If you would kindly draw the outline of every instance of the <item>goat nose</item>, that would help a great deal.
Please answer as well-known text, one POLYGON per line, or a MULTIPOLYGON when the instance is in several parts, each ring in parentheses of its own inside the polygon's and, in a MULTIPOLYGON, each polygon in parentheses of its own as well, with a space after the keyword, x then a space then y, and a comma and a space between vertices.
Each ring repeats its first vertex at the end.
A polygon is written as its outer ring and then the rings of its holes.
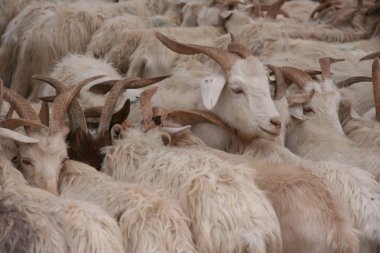
POLYGON ((281 122, 279 117, 274 117, 270 119, 270 121, 271 125, 278 129, 282 128, 281 127, 281 122))

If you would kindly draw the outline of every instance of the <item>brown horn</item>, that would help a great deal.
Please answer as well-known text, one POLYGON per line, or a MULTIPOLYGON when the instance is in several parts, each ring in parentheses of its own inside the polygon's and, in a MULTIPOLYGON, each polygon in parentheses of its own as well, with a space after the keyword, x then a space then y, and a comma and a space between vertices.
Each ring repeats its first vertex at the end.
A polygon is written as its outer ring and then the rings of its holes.
POLYGON ((0 77, 0 112, 2 111, 3 101, 3 92, 4 94, 3 89, 3 81, 0 77))
POLYGON ((12 118, 14 112, 14 108, 15 107, 11 106, 8 111, 5 117, 5 119, 9 119, 12 118))
POLYGON ((47 126, 37 122, 21 118, 14 118, 10 119, 7 119, 0 122, 0 127, 6 128, 12 130, 13 130, 19 127, 24 127, 43 128, 48 128, 47 126))
MULTIPOLYGON (((301 70, 294 67, 284 66, 280 66, 282 67, 278 67, 281 71, 285 79, 285 81, 289 81, 296 84, 299 88, 305 90, 305 86, 308 82, 312 82, 313 80, 307 73, 301 70)), ((306 91, 309 92, 311 91, 306 91)))
POLYGON ((231 129, 228 124, 225 123, 220 117, 215 114, 208 111, 198 110, 177 110, 169 113, 169 117, 171 118, 182 125, 190 125, 202 123, 207 123, 216 125, 224 129, 230 133, 231 129))
POLYGON ((267 65, 274 73, 276 78, 274 100, 280 100, 285 94, 287 87, 288 87, 286 83, 283 75, 281 71, 278 67, 271 65, 267 65))
POLYGON ((253 5, 254 9, 254 14, 255 18, 259 18, 262 17, 262 9, 261 4, 259 0, 254 0, 252 1, 254 6, 253 5))
POLYGON ((227 75, 234 64, 239 58, 237 55, 224 50, 218 49, 213 47, 197 45, 193 44, 186 44, 180 43, 170 39, 159 32, 155 32, 155 35, 165 46, 171 50, 181 54, 190 55, 202 53, 205 54, 218 63, 227 75))
POLYGON ((346 60, 344 59, 336 59, 328 57, 323 57, 325 58, 320 58, 319 61, 320 66, 322 73, 322 80, 331 79, 330 64, 346 60))
POLYGON ((146 89, 145 91, 141 93, 140 98, 140 109, 143 116, 144 130, 145 133, 156 126, 154 122, 153 121, 153 112, 151 104, 151 100, 154 95, 157 91, 158 87, 154 87, 152 88, 146 89))
POLYGON ((90 87, 88 91, 93 92, 91 93, 103 95, 107 93, 111 90, 112 86, 116 84, 116 83, 121 80, 108 80, 103 82, 95 84, 94 85, 90 87))
MULTIPOLYGON (((76 130, 74 129, 80 128, 84 131, 86 132, 87 130, 87 126, 83 111, 79 103, 75 98, 70 105, 68 113, 69 120, 71 125, 71 130, 76 130)), ((53 78, 47 76, 35 75, 32 78, 46 83, 51 85, 56 90, 57 94, 59 94, 67 90, 68 88, 61 82, 53 78)), ((95 80, 96 80, 106 76, 104 75, 99 75, 83 80, 82 82, 88 83, 95 80)))
POLYGON ((171 76, 170 74, 165 76, 158 77, 147 79, 141 79, 131 78, 133 79, 128 78, 120 81, 113 86, 108 95, 103 108, 101 117, 98 130, 97 132, 100 133, 109 128, 112 121, 112 117, 116 104, 118 98, 123 89, 137 89, 145 87, 161 81, 171 76))
POLYGON ((42 101, 40 110, 39 115, 39 116, 41 123, 45 125, 45 126, 49 126, 49 106, 48 102, 42 101))
POLYGON ((84 80, 72 87, 71 87, 62 93, 58 95, 54 101, 53 106, 52 120, 50 130, 51 133, 54 134, 60 131, 62 125, 64 121, 64 116, 66 112, 72 101, 75 97, 80 91, 82 87, 86 85, 90 82, 97 79, 97 78, 93 77, 84 80))
POLYGON ((242 58, 244 59, 250 56, 252 56, 252 53, 249 51, 250 50, 241 44, 234 42, 233 42, 228 45, 228 51, 232 53, 234 53, 238 55, 242 58))
POLYGON ((353 84, 361 82, 370 82, 372 81, 372 77, 360 76, 355 76, 339 82, 335 85, 339 88, 348 87, 352 85, 353 84))
POLYGON ((365 56, 358 61, 360 61, 371 60, 377 57, 380 57, 380 51, 376 52, 375 52, 365 56))
POLYGON ((121 124, 127 119, 130 112, 130 101, 131 100, 127 99, 124 104, 122 108, 117 112, 113 115, 111 124, 112 126, 116 124, 121 124))
MULTIPOLYGON (((38 116, 31 105, 25 98, 18 94, 12 92, 12 91, 5 87, 3 87, 4 97, 4 98, 15 110, 20 117, 28 120, 33 121, 40 123, 39 117, 38 116)), ((27 133, 31 133, 32 131, 36 131, 40 130, 36 128, 24 127, 27 132, 27 133)))
POLYGON ((281 8, 285 2, 285 0, 278 0, 278 1, 272 4, 272 6, 271 4, 267 13, 267 17, 268 16, 274 19, 275 20, 280 11, 281 8))
POLYGON ((378 57, 376 57, 373 63, 372 70, 373 88, 375 104, 376 113, 376 117, 377 121, 380 121, 380 61, 378 57))

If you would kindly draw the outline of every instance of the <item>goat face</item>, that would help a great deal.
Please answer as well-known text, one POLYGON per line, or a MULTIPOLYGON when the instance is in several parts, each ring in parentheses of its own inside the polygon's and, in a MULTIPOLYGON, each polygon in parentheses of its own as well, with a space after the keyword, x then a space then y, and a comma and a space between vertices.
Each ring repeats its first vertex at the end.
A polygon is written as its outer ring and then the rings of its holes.
POLYGON ((52 136, 48 136, 38 135, 33 137, 39 140, 39 142, 35 144, 20 144, 20 150, 19 148, 20 155, 19 168, 27 181, 33 185, 46 190, 54 194, 58 195, 58 181, 63 162, 67 159, 67 155, 65 139, 65 133, 58 133, 52 136))
POLYGON ((226 81, 223 74, 215 75, 203 79, 201 84, 202 96, 205 105, 207 109, 211 109, 233 128, 239 136, 250 139, 254 138, 258 136, 265 138, 272 139, 279 135, 281 128, 280 116, 271 98, 268 80, 264 66, 254 56, 250 56, 244 59, 237 60, 231 70, 226 81))

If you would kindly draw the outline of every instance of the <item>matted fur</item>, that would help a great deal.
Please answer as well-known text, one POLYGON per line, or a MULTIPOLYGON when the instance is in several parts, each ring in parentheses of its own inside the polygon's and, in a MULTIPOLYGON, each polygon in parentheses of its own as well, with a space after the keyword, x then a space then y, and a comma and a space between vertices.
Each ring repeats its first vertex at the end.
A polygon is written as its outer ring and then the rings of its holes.
POLYGON ((193 236, 198 252, 282 252, 282 244, 278 220, 271 205, 264 195, 252 181, 254 173, 251 169, 241 165, 235 166, 224 161, 215 156, 210 155, 196 149, 184 149, 172 147, 165 147, 161 138, 168 138, 153 129, 147 134, 131 129, 125 140, 105 149, 106 156, 102 170, 116 179, 124 181, 146 183, 157 189, 165 189, 178 199, 183 209, 190 219, 193 236))
MULTIPOLYGON (((281 163, 285 162, 293 165, 301 167, 317 176, 340 201, 347 204, 351 220, 355 228, 360 231, 359 237, 361 242, 361 252, 371 252, 378 239, 378 230, 380 219, 378 211, 380 204, 380 187, 372 175, 356 167, 336 162, 322 161, 315 161, 295 155, 288 149, 284 147, 285 127, 283 127, 282 136, 278 137, 277 143, 261 139, 255 141, 245 150, 245 154, 269 161, 281 163), (369 249, 364 248, 369 247, 369 249)), ((281 114, 282 122, 283 126, 288 126, 290 119, 290 115, 286 99, 284 96, 282 99, 275 102, 281 114)))
MULTIPOLYGON (((304 169, 298 165, 296 166, 284 163, 276 163, 261 161, 268 157, 259 157, 259 159, 253 159, 246 155, 242 156, 230 154, 205 147, 193 134, 189 133, 176 134, 172 139, 172 145, 184 147, 194 145, 205 152, 215 154, 224 160, 233 162, 235 164, 240 163, 249 165, 257 171, 257 176, 255 180, 259 187, 266 192, 268 198, 272 204, 280 221, 284 252, 294 253, 299 252, 358 252, 359 248, 359 241, 352 226, 345 208, 317 177, 304 169)), ((277 144, 267 141, 271 145, 277 146, 277 144)))
POLYGON ((72 198, 92 203, 102 208, 117 221, 123 236, 125 247, 125 252, 163 252, 196 253, 193 243, 192 238, 189 228, 189 221, 175 200, 168 197, 161 196, 147 189, 147 186, 140 184, 126 184, 118 183, 105 174, 95 171, 95 169, 85 164, 73 161, 66 161, 65 167, 61 173, 60 188, 60 192, 63 197, 72 198))

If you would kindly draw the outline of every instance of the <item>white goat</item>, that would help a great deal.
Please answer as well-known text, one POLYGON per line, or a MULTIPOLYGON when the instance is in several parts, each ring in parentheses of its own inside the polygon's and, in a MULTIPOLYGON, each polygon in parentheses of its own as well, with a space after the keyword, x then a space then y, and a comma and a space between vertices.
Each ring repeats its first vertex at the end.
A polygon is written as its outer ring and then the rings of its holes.
POLYGON ((165 147, 171 137, 166 134, 158 132, 155 128, 146 134, 136 129, 129 129, 126 139, 118 142, 104 150, 106 154, 102 170, 116 179, 131 182, 143 182, 157 189, 165 189, 178 199, 183 209, 190 219, 193 236, 198 252, 282 252, 281 234, 278 221, 273 209, 264 195, 252 181, 254 173, 251 169, 243 165, 233 165, 222 160, 215 156, 203 152, 197 149, 165 147))

